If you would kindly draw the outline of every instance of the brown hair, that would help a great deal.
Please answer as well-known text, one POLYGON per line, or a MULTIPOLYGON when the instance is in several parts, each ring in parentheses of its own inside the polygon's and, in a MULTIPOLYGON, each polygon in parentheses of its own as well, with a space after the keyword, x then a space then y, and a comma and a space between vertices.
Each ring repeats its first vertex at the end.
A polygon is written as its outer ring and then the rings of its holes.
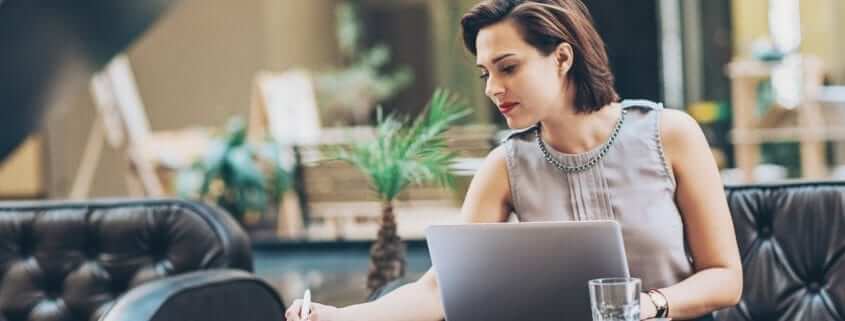
POLYGON ((574 61, 569 75, 576 85, 575 109, 579 112, 592 112, 620 99, 614 88, 614 78, 611 72, 604 43, 593 25, 592 17, 582 0, 486 0, 476 5, 465 14, 461 20, 464 45, 473 55, 477 55, 476 39, 480 30, 509 18, 515 22, 524 41, 547 56, 555 51, 560 43, 565 42, 572 46, 574 54, 574 61))

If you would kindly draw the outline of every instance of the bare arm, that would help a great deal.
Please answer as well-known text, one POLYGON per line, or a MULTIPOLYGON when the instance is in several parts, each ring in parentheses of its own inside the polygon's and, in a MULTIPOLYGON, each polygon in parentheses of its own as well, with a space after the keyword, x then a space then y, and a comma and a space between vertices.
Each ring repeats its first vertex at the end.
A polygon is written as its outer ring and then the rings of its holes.
MULTIPOLYGON (((319 316, 311 321, 417 321, 435 321, 444 319, 444 310, 441 302, 439 289, 434 271, 429 269, 419 280, 401 287, 375 301, 337 309, 323 305, 315 304, 319 316), (410 305, 414 309, 407 309, 410 305)), ((502 222, 506 220, 511 211, 510 202, 510 190, 503 146, 491 152, 473 178, 461 209, 462 220, 469 223, 492 222, 502 222)), ((294 314, 299 312, 299 302, 295 302, 288 311, 288 320, 295 321, 300 319, 294 314)))
MULTIPOLYGON (((669 303, 670 317, 674 319, 687 319, 700 316, 715 310, 735 305, 739 301, 742 290, 742 268, 733 225, 720 176, 708 144, 698 124, 685 113, 673 110, 665 110, 661 122, 661 130, 666 156, 677 182, 676 201, 682 214, 687 238, 696 273, 680 283, 661 290, 665 295, 669 303)), ((642 303, 652 310, 651 301, 642 303)))

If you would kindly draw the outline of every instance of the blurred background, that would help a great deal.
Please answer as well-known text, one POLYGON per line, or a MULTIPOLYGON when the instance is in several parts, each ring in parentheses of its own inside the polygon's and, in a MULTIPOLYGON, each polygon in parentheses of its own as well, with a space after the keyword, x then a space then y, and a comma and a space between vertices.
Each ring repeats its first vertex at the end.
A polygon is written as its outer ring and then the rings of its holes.
MULTIPOLYGON (((408 241, 409 277, 416 277, 430 265, 421 235, 427 225, 454 222, 472 171, 505 131, 504 121, 484 95, 473 59, 461 46, 458 21, 475 0, 177 0, 161 17, 97 73, 50 102, 39 127, 0 164, 0 199, 74 199, 112 197, 197 197, 227 209, 251 235, 256 250, 256 272, 276 285, 285 299, 297 297, 306 286, 315 289, 315 299, 337 305, 363 301, 368 246, 375 238, 385 203, 359 168, 332 159, 326 150, 384 138, 376 133, 378 105, 385 113, 412 119, 422 113, 437 88, 443 88, 460 98, 471 114, 454 122, 443 136, 455 157, 449 168, 455 176, 451 190, 432 183, 412 184, 393 198, 399 234, 408 241)), ((842 179, 845 173, 845 58, 845 3, 836 0, 585 0, 607 47, 621 97, 652 99, 691 113, 705 131, 726 184, 796 180, 842 179)), ((0 12, 11 15, 22 6, 0 1, 0 12)), ((8 76, 0 88, 16 88, 8 76)), ((26 53, 36 61, 42 52, 26 53)))

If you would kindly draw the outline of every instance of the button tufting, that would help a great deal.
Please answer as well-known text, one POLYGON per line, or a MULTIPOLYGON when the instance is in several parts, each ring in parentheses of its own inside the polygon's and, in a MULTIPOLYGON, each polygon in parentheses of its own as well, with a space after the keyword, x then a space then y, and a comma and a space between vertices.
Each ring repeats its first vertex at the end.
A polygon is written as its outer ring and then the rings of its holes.
POLYGON ((808 284, 808 291, 812 293, 817 293, 820 291, 821 287, 819 283, 817 282, 812 282, 808 284))
POLYGON ((90 320, 105 319, 115 299, 126 293, 130 287, 155 279, 163 279, 177 271, 185 272, 215 267, 250 269, 252 264, 245 237, 239 227, 226 220, 220 221, 226 215, 198 205, 185 206, 183 201, 173 201, 175 205, 169 205, 170 200, 111 202, 91 204, 86 203, 33 205, 28 203, 21 206, 11 204, 0 211, 0 230, 4 231, 0 247, 7 250, 0 254, 0 320, 90 320), (224 253, 233 257, 208 262, 209 253, 224 253), (170 231, 179 231, 181 237, 173 237, 170 231))
POLYGON ((48 280, 44 285, 43 289, 42 289, 47 297, 54 300, 61 297, 63 290, 63 286, 64 280, 57 280, 48 280))
POLYGON ((89 245, 85 247, 84 252, 85 257, 90 260, 96 260, 99 256, 100 252, 98 248, 94 245, 89 245))
POLYGON ((30 242, 24 241, 20 243, 19 244, 18 249, 19 253, 18 253, 20 257, 25 258, 31 256, 32 252, 32 248, 33 246, 30 242))
POLYGON ((760 236, 766 238, 768 238, 772 236, 772 231, 771 227, 767 226, 760 228, 760 236))

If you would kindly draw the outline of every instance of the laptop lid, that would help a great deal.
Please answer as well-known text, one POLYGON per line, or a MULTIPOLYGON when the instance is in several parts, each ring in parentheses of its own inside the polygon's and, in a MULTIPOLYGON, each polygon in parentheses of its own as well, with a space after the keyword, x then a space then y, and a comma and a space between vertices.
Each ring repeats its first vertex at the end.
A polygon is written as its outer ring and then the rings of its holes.
POLYGON ((580 320, 592 320, 587 284, 590 279, 608 277, 629 277, 620 225, 614 221, 588 221, 580 222, 493 223, 432 226, 426 229, 426 237, 433 266, 437 276, 447 321, 580 320))

